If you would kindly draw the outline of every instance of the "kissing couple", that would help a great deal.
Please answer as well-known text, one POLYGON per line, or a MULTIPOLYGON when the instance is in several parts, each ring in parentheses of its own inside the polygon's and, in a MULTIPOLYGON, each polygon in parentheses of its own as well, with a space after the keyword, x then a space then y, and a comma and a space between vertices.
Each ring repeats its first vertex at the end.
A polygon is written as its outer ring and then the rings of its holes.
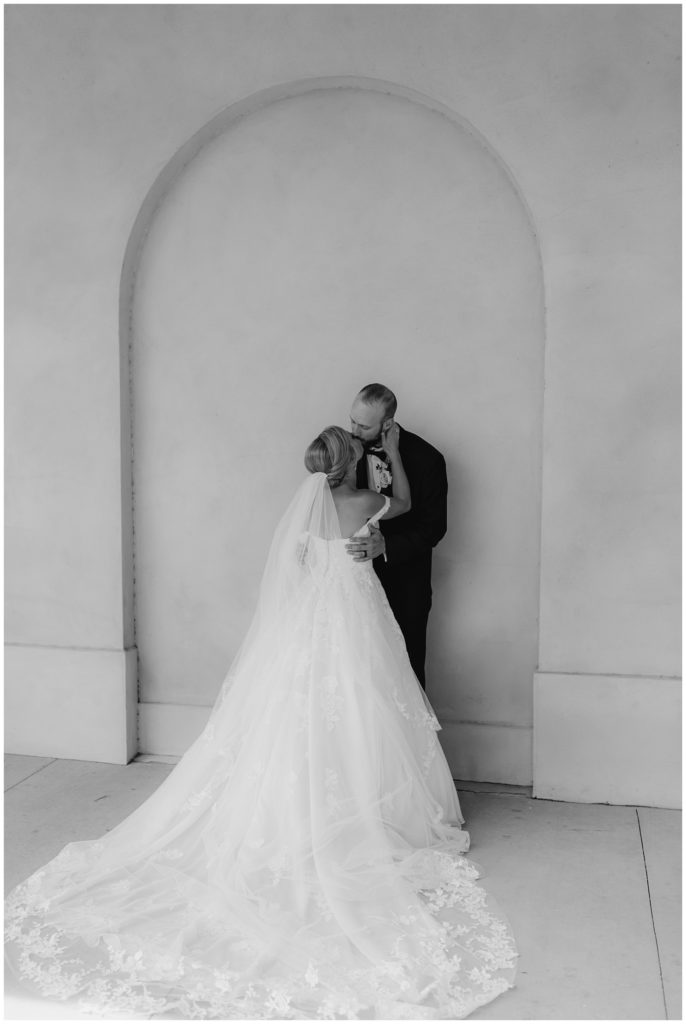
POLYGON ((85 1011, 186 1019, 462 1019, 513 985, 517 949, 506 921, 478 884, 455 786, 436 734, 440 726, 423 689, 427 622, 431 601, 431 551, 446 531, 447 478, 442 454, 395 422, 396 399, 386 386, 372 383, 352 401, 350 431, 332 425, 319 433, 305 453, 306 475, 273 534, 253 621, 228 673, 204 731, 155 793, 117 827, 97 841, 75 842, 11 892, 6 906, 6 956, 24 986, 47 997, 77 1002, 85 1011))

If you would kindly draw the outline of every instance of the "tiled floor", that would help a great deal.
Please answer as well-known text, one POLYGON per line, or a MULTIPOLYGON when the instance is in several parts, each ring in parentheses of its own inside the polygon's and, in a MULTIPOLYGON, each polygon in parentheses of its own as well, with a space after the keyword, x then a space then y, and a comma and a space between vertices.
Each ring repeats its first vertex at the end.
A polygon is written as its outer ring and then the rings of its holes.
MULTIPOLYGON (((472 841, 471 857, 484 869, 483 885, 496 897, 512 923, 521 953, 516 988, 473 1015, 473 1019, 510 1020, 634 1020, 681 1019, 681 911, 680 907, 681 815, 678 811, 532 800, 526 789, 464 783, 457 785, 472 841)), ((147 760, 120 767, 99 763, 53 760, 9 755, 5 765, 6 886, 11 887, 57 853, 69 841, 100 836, 141 803, 171 771, 171 764, 147 760)), ((51 1003, 28 1000, 7 983, 5 1019, 76 1019, 73 1013, 51 1003)))

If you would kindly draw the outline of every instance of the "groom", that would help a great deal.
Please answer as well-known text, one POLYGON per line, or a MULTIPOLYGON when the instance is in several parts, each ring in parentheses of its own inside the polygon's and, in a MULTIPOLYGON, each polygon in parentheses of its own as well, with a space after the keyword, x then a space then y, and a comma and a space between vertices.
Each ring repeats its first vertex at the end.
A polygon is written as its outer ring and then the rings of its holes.
MULTIPOLYGON (((444 456, 420 437, 400 428, 399 449, 411 489, 412 506, 410 511, 391 520, 380 520, 380 530, 373 528, 371 538, 356 538, 348 541, 347 550, 358 562, 374 558, 374 568, 383 586, 394 614, 404 636, 411 664, 423 688, 425 684, 426 633, 432 595, 431 582, 432 549, 445 534, 447 527, 447 477, 444 456)), ((363 442, 365 451, 357 467, 357 486, 391 495, 391 477, 382 446, 382 433, 393 425, 397 402, 394 394, 383 384, 371 384, 364 387, 354 399, 350 414, 352 434, 363 442)))

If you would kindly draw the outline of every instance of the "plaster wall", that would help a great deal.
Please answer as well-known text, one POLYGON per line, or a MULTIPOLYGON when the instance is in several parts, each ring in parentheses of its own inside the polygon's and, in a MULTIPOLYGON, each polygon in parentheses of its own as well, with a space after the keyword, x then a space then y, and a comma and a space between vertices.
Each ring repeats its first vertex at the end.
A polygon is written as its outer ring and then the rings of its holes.
MULTIPOLYGON (((400 396, 399 422, 431 439, 447 455, 450 529, 435 554, 435 605, 428 662, 429 693, 443 723, 467 718, 531 729, 531 680, 537 657, 540 441, 543 339, 542 284, 537 247, 525 209, 504 168, 478 137, 453 118, 374 81, 323 80, 307 91, 260 101, 205 146, 170 187, 155 214, 137 270, 132 335, 136 564, 136 616, 142 702, 210 705, 250 621, 270 533, 305 472, 302 462, 306 443, 329 421, 347 424, 350 402, 362 383, 381 378, 400 396)), ((523 746, 518 773, 530 773, 530 751, 523 746)))
MULTIPOLYGON (((388 80, 444 103, 481 132, 511 172, 530 208, 542 255, 546 308, 545 395, 543 417, 541 582, 538 680, 620 677, 650 679, 650 701, 670 703, 659 681, 679 674, 678 390, 679 386, 679 8, 675 5, 234 6, 14 6, 6 7, 6 465, 7 483, 6 642, 13 647, 119 652, 133 647, 126 409, 120 403, 119 290, 123 253, 142 200, 170 158, 199 128, 232 103, 269 86, 308 77, 354 75, 388 80)), ((17 748, 21 715, 42 713, 17 701, 8 724, 9 748, 17 748)), ((32 671, 27 659, 17 660, 6 686, 20 695, 32 671)), ((623 693, 607 687, 606 716, 623 693)), ((644 741, 657 749, 664 738, 658 728, 644 741)))

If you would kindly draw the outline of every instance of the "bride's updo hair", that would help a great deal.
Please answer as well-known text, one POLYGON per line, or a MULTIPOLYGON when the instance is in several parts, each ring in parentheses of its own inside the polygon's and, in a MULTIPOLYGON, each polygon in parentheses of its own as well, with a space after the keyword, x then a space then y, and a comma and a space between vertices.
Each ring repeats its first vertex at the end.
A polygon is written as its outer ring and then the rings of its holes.
POLYGON ((326 474, 329 484, 333 488, 340 485, 346 474, 348 467, 352 461, 357 461, 358 455, 352 435, 346 430, 337 426, 330 426, 321 432, 308 447, 304 459, 305 466, 310 473, 322 472, 326 474))

